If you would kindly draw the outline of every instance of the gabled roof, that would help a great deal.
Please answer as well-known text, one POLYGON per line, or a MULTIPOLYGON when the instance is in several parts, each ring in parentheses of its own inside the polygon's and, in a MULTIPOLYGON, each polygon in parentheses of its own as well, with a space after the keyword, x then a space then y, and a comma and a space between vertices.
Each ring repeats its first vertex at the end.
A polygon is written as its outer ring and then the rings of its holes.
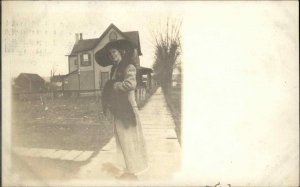
POLYGON ((36 82, 45 82, 45 80, 37 74, 27 73, 20 73, 20 74, 17 78, 17 79, 24 78, 31 81, 36 82))
POLYGON ((126 39, 130 41, 137 46, 138 54, 141 55, 142 55, 140 45, 139 35, 138 31, 123 32, 118 29, 114 24, 110 24, 109 26, 102 34, 99 38, 95 38, 91 39, 80 40, 76 43, 74 45, 71 54, 67 56, 70 56, 75 55, 79 52, 87 51, 92 49, 96 47, 99 42, 106 36, 109 31, 113 28, 118 32, 126 39))
POLYGON ((99 42, 101 40, 98 38, 94 38, 96 39, 92 39, 78 40, 79 41, 75 44, 74 44, 71 54, 72 55, 77 54, 79 52, 90 50, 94 48, 99 42))

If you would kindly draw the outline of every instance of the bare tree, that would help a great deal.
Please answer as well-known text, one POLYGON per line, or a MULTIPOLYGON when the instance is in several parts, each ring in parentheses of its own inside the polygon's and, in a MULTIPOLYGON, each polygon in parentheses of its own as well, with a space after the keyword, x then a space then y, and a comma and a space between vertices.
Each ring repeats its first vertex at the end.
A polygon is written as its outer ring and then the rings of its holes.
POLYGON ((49 86, 51 93, 51 97, 53 101, 54 98, 54 94, 55 86, 53 85, 53 81, 56 71, 56 69, 53 63, 50 74, 50 81, 49 85, 50 87, 49 86))
POLYGON ((153 33, 154 37, 155 55, 155 61, 153 67, 154 72, 154 76, 160 83, 164 92, 167 94, 170 92, 172 84, 172 78, 173 70, 176 64, 178 65, 178 62, 180 62, 181 48, 181 21, 171 21, 168 17, 166 27, 153 33))
POLYGON ((52 81, 53 77, 54 77, 56 72, 56 69, 53 64, 52 67, 50 74, 51 74, 50 77, 50 83, 52 81))

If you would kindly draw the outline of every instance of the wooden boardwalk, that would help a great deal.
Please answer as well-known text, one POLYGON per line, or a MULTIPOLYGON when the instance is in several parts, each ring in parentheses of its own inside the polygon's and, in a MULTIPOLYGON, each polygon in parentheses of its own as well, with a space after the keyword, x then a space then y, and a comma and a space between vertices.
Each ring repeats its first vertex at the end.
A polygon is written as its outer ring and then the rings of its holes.
MULTIPOLYGON (((180 169, 180 161, 181 151, 175 131, 175 125, 170 112, 168 108, 164 97, 160 87, 153 95, 148 102, 140 112, 140 117, 145 138, 149 160, 149 169, 139 175, 139 180, 163 180, 172 178, 173 174, 180 169)), ((102 150, 94 157, 91 160, 88 164, 82 167, 75 178, 77 179, 98 180, 115 180, 122 172, 118 167, 116 153, 115 139, 113 137, 110 142, 104 146, 102 150)))

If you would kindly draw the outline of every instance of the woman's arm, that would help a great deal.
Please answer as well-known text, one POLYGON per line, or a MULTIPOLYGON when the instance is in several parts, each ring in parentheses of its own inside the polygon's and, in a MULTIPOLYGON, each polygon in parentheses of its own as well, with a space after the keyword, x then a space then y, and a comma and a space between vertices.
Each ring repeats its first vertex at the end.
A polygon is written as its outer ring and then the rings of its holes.
POLYGON ((113 87, 115 91, 121 91, 125 92, 130 91, 135 89, 137 84, 136 79, 136 69, 134 65, 130 64, 126 67, 125 72, 125 76, 124 81, 120 82, 116 82, 113 87))

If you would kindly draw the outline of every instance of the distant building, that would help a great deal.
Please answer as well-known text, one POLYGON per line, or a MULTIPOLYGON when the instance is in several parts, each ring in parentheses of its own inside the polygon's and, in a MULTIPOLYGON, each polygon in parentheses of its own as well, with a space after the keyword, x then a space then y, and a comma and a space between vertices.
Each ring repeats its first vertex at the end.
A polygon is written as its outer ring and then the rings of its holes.
POLYGON ((68 57, 68 61, 69 73, 63 76, 63 88, 66 90, 89 90, 102 89, 107 80, 110 78, 110 72, 111 66, 103 67, 96 62, 94 58, 96 52, 101 49, 109 42, 112 40, 127 39, 133 43, 138 47, 134 49, 135 57, 135 63, 137 67, 137 78, 138 86, 142 85, 143 79, 142 81, 143 75, 147 75, 148 79, 149 87, 151 84, 151 77, 152 69, 143 67, 140 66, 140 61, 139 56, 142 55, 140 44, 139 34, 138 31, 123 32, 118 29, 115 25, 111 24, 104 32, 99 38, 87 39, 83 39, 82 33, 75 35, 76 40, 72 50, 68 57))
POLYGON ((45 81, 42 77, 37 74, 26 73, 22 73, 15 79, 15 83, 14 88, 18 89, 14 91, 21 92, 36 92, 45 91, 45 81))
POLYGON ((63 85, 64 77, 63 75, 55 75, 51 77, 50 76, 50 80, 51 88, 54 90, 63 90, 64 88, 63 89, 64 83, 63 85))
POLYGON ((181 68, 179 67, 175 67, 174 71, 173 69, 172 80, 172 86, 174 87, 181 88, 182 80, 181 68))

